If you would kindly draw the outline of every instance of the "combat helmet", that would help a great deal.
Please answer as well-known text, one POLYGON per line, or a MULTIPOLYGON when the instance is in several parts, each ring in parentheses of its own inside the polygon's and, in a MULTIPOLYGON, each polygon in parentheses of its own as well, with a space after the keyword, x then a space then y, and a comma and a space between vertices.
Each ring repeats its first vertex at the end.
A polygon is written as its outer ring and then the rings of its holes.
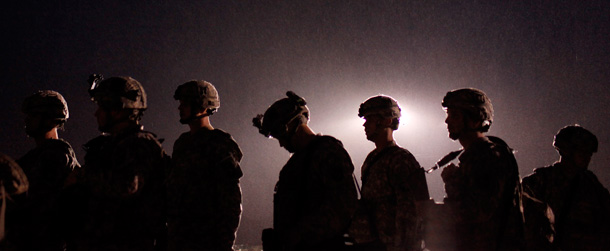
POLYGON ((401 118, 401 110, 396 100, 388 96, 380 95, 378 96, 371 97, 361 104, 358 113, 358 117, 364 117, 372 115, 379 115, 383 117, 390 118, 401 118))
POLYGON ((91 76, 89 81, 91 85, 89 92, 92 100, 105 109, 128 109, 145 110, 147 107, 147 97, 143 86, 136 80, 130 77, 112 77, 107 79, 97 78, 91 76))
POLYGON ((28 97, 24 101, 22 105, 22 112, 26 114, 41 114, 45 118, 56 120, 60 122, 65 122, 69 117, 69 112, 68 108, 67 103, 64 98, 61 94, 55 91, 49 90, 42 90, 44 91, 39 91, 28 97))
POLYGON ((558 131, 554 138, 553 145, 556 149, 563 151, 578 151, 582 152, 593 153, 597 152, 598 148, 598 141, 596 136, 592 133, 579 125, 571 125, 563 128, 558 131))
POLYGON ((253 125, 258 128, 260 133, 266 137, 272 136, 276 138, 281 137, 289 133, 293 133, 297 125, 307 123, 309 119, 309 110, 304 99, 291 91, 286 92, 287 98, 280 99, 273 103, 266 111, 264 115, 260 114, 253 118, 253 125), (295 123, 298 119, 300 123, 295 123))
POLYGON ((192 105, 200 108, 205 111, 207 110, 210 115, 214 113, 220 106, 220 102, 218 93, 215 87, 210 83, 206 81, 200 80, 193 80, 180 85, 176 90, 174 96, 174 100, 180 100, 188 102, 192 105))
POLYGON ((442 101, 442 106, 446 108, 454 108, 462 110, 473 119, 483 121, 481 131, 487 132, 493 121, 493 107, 491 101, 483 91, 473 88, 464 88, 462 89, 452 90, 446 94, 442 101))

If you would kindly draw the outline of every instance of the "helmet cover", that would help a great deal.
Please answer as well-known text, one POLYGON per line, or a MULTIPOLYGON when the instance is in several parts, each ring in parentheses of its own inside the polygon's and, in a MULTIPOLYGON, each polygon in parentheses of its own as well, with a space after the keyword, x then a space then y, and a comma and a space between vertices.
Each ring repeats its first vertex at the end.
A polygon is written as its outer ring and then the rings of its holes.
POLYGON ((296 119, 300 119, 302 124, 307 122, 309 119, 309 110, 304 99, 291 91, 286 92, 287 98, 280 99, 273 103, 266 111, 264 115, 260 114, 253 118, 253 125, 258 128, 260 133, 266 137, 272 136, 276 137, 284 135, 290 131, 289 125, 296 119))
POLYGON ((102 107, 108 109, 132 109, 145 110, 147 107, 147 97, 143 86, 136 80, 130 77, 110 77, 112 78, 105 79, 98 83, 94 82, 89 92, 92 100, 102 107))
POLYGON ((220 107, 220 102, 218 93, 215 87, 210 83, 206 81, 200 80, 192 80, 181 85, 177 88, 174 95, 174 99, 189 102, 193 104, 198 106, 204 110, 210 110, 213 112, 220 107))
POLYGON ((596 136, 592 133, 586 129, 578 125, 571 125, 563 128, 558 131, 554 138, 553 145, 556 149, 567 151, 579 151, 584 152, 593 153, 597 152, 598 148, 598 141, 596 136))
POLYGON ((380 95, 378 96, 371 97, 361 104, 358 113, 358 117, 364 117, 372 115, 379 115, 386 118, 401 118, 401 110, 396 100, 388 96, 380 95))
POLYGON ((28 97, 24 101, 22 105, 22 112, 26 114, 41 114, 47 118, 60 120, 64 121, 69 118, 69 112, 68 108, 67 103, 64 98, 61 94, 55 91, 49 90, 42 90, 44 91, 39 91, 28 97))
POLYGON ((446 94, 442 101, 442 106, 446 108, 451 108, 460 109, 466 112, 474 119, 482 121, 484 126, 489 127, 493 121, 493 107, 491 101, 483 91, 472 88, 465 88, 461 89, 453 90, 446 94))

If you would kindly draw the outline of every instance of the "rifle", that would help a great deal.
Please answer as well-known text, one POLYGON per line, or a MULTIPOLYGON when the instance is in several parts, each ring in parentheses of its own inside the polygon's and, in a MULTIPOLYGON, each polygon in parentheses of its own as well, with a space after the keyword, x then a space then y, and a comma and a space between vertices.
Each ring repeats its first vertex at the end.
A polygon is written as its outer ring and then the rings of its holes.
POLYGON ((460 155, 464 150, 463 149, 459 149, 461 150, 453 151, 449 153, 438 161, 437 161, 433 167, 427 170, 426 169, 426 173, 430 173, 433 171, 444 167, 460 155))

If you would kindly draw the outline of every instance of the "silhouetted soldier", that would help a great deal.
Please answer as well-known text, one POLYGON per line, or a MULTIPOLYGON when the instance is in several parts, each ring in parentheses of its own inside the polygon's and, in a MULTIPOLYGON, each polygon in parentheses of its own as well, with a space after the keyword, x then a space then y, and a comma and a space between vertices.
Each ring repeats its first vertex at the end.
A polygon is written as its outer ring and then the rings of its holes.
POLYGON ((161 145, 154 134, 145 131, 139 122, 143 111, 147 108, 146 94, 141 84, 131 77, 113 77, 102 81, 93 81, 89 92, 98 109, 95 113, 99 130, 104 134, 85 143, 84 183, 90 191, 85 223, 78 246, 79 250, 153 250, 165 237, 165 199, 164 176, 168 159, 161 145))
POLYGON ((610 195, 608 191, 598 180, 595 174, 587 169, 593 153, 597 152, 598 146, 598 141, 595 135, 578 125, 563 127, 555 137, 553 144, 560 156, 559 161, 550 166, 535 169, 533 174, 523 178, 524 192, 531 196, 548 204, 552 209, 555 221, 555 229, 556 233, 552 249, 557 250, 606 250, 610 245, 610 195))
POLYGON ((276 185, 274 199, 274 235, 269 235, 269 230, 263 231, 263 243, 265 250, 339 250, 344 244, 343 235, 346 231, 357 202, 357 193, 353 178, 353 165, 349 156, 340 141, 330 136, 324 136, 314 133, 308 125, 309 112, 304 99, 289 91, 286 98, 278 100, 268 108, 264 115, 258 115, 254 120, 254 124, 265 137, 271 136, 279 141, 280 145, 292 154, 289 160, 281 170, 279 180, 276 185), (275 245, 270 245, 271 239, 275 240, 275 245))
POLYGON ((521 225, 522 215, 519 209, 520 205, 520 189, 518 167, 512 151, 501 139, 484 135, 490 127, 493 120, 493 110, 491 102, 481 90, 467 88, 451 91, 443 98, 442 106, 446 108, 447 117, 446 122, 450 138, 458 141, 463 147, 463 151, 459 157, 459 165, 452 164, 445 168, 441 174, 447 195, 444 202, 452 211, 451 219, 455 221, 456 232, 457 250, 511 250, 519 248, 522 244, 522 232, 521 225))
POLYGON ((397 145, 392 134, 398 128, 401 109, 393 98, 386 96, 376 96, 368 99, 360 105, 358 116, 365 119, 364 128, 367 139, 375 144, 376 148, 366 157, 362 167, 362 187, 359 205, 349 230, 350 235, 355 239, 359 250, 421 250, 422 233, 421 229, 422 217, 418 212, 416 206, 416 201, 428 200, 429 196, 424 171, 415 158, 409 151, 397 145))
MULTIPOLYGON (((12 196, 24 193, 28 190, 29 183, 23 171, 15 161, 7 155, 0 153, 0 227, 0 250, 11 250, 18 249, 10 241, 6 239, 7 234, 6 225, 8 204, 12 196)), ((8 217, 12 216, 10 211, 8 217)), ((19 223, 17 220, 13 222, 19 223)))
POLYGON ((241 191, 239 182, 242 172, 239 165, 242 155, 240 148, 229 134, 219 129, 215 129, 210 122, 210 116, 216 112, 220 105, 218 93, 213 85, 205 81, 197 81, 193 80, 180 85, 175 92, 174 98, 180 102, 180 123, 189 125, 190 131, 182 134, 175 142, 172 155, 173 164, 168 180, 168 233, 170 250, 232 250, 241 214, 241 191))
POLYGON ((17 160, 29 180, 29 189, 27 195, 17 199, 18 214, 15 218, 19 236, 15 236, 16 245, 21 250, 63 250, 65 245, 62 227, 65 220, 62 210, 61 198, 65 184, 70 173, 74 170, 81 168, 70 144, 64 140, 58 137, 58 129, 62 128, 69 116, 68 106, 62 95, 54 90, 39 91, 28 97, 23 101, 22 112, 26 115, 25 122, 25 132, 36 142, 36 147, 17 160))

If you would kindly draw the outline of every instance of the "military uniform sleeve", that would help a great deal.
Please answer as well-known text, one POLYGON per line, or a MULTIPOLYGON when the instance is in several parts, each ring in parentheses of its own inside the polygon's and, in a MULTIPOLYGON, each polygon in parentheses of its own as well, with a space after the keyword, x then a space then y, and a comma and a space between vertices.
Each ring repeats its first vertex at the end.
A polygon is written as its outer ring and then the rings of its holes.
POLYGON ((220 156, 216 167, 218 174, 216 182, 216 195, 218 210, 215 210, 216 215, 210 215, 210 219, 215 219, 216 230, 220 239, 216 241, 220 246, 217 250, 231 250, 235 240, 235 236, 239 223, 242 210, 241 204, 242 200, 241 187, 240 189, 239 178, 243 176, 240 166, 240 161, 242 157, 241 151, 235 142, 230 138, 224 140, 223 144, 218 145, 216 156, 220 156))
POLYGON ((396 231, 393 239, 393 243, 386 243, 388 250, 410 250, 416 248, 417 244, 415 242, 417 236, 419 235, 418 230, 418 217, 416 212, 415 203, 416 198, 415 193, 416 186, 410 182, 410 178, 420 166, 413 156, 405 152, 402 152, 393 156, 389 166, 389 183, 396 196, 396 212, 395 227, 396 231))

